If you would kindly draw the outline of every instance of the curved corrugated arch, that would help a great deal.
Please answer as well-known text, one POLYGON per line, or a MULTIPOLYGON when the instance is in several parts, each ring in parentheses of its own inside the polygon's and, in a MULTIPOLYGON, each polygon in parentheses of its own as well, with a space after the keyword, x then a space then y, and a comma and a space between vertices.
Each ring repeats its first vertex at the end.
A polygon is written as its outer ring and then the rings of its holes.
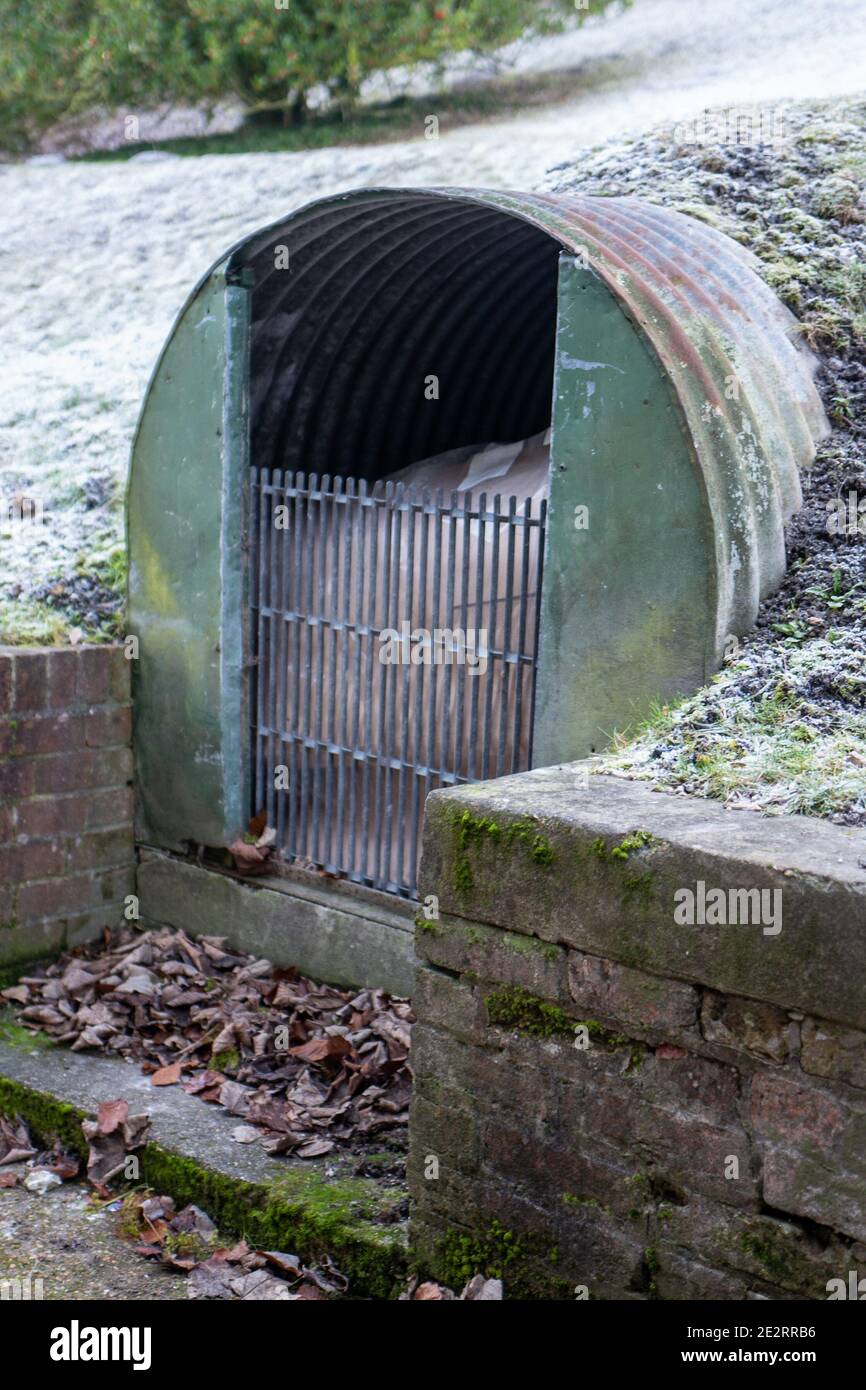
POLYGON ((453 189, 391 190, 362 190, 310 205, 244 242, 231 259, 253 275, 251 442, 256 463, 322 474, 378 477, 451 447, 534 434, 549 424, 554 362, 557 262, 563 248, 583 254, 658 356, 676 394, 713 518, 719 635, 746 629, 785 569, 784 523, 801 503, 800 472, 809 463, 826 424, 812 379, 813 360, 796 340, 796 323, 756 273, 756 263, 739 245, 693 218, 633 199, 511 194, 453 189), (424 401, 421 384, 427 374, 439 377, 439 401, 424 401), (274 247, 288 246, 290 274, 274 268, 274 247))

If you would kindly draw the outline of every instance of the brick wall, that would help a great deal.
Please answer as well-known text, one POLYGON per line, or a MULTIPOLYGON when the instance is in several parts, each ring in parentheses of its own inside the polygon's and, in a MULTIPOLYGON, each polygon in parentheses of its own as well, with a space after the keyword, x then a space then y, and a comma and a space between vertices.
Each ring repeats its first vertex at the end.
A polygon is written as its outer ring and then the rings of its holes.
POLYGON ((436 796, 428 805, 422 891, 439 897, 439 919, 419 919, 412 1064, 415 1078, 410 1167, 414 1244, 429 1272, 458 1285, 466 1266, 501 1270, 511 1295, 616 1299, 827 1298, 829 1280, 866 1275, 866 895, 861 834, 799 818, 769 820, 597 778, 580 797, 548 770, 508 780, 500 793, 478 787, 436 796), (673 921, 672 891, 697 880, 744 885, 776 883, 785 897, 781 931, 773 936, 752 925, 680 926, 673 921))
POLYGON ((124 896, 134 891, 132 804, 131 708, 129 694, 129 665, 120 646, 43 649, 0 648, 0 972, 92 937, 120 920, 124 896))

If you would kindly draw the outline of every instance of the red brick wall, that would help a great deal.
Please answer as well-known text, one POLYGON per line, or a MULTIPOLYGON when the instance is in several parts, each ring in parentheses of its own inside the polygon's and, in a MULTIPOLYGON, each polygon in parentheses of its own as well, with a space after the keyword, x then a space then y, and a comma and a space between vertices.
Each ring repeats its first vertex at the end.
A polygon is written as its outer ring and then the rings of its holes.
POLYGON ((120 646, 41 649, 0 648, 0 972, 94 936, 121 919, 124 897, 134 891, 131 726, 128 663, 120 646))

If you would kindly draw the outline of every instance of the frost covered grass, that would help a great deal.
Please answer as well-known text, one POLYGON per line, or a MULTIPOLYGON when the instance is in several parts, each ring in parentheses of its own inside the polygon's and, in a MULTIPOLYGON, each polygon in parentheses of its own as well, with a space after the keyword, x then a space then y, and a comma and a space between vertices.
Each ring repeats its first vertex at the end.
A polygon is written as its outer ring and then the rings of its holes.
POLYGON ((555 170, 550 186, 611 195, 636 192, 713 224, 748 247, 759 257, 761 273, 799 318, 804 339, 819 357, 818 384, 832 428, 803 482, 804 504, 787 529, 788 572, 780 589, 763 603, 756 629, 742 638, 728 665, 708 687, 674 707, 663 708, 639 728, 615 733, 605 770, 768 812, 801 812, 849 824, 866 824, 866 272, 866 99, 784 105, 785 142, 766 146, 682 146, 668 129, 602 153, 578 172, 555 170))
POLYGON ((658 709, 631 744, 619 739, 620 751, 605 769, 651 779, 658 785, 775 813, 794 812, 819 816, 850 824, 866 823, 866 646, 861 637, 852 642, 850 634, 831 629, 826 636, 789 651, 782 645, 765 649, 759 662, 754 653, 719 674, 708 687, 677 708, 658 709))

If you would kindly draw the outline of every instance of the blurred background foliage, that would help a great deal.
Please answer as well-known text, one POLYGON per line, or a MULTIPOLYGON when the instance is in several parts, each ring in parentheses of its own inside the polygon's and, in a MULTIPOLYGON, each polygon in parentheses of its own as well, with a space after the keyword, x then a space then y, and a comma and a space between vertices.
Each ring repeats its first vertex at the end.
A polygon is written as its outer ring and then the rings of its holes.
POLYGON ((618 0, 479 0, 120 0, 0 0, 0 147, 13 152, 26 152, 53 124, 94 111, 154 107, 168 101, 186 106, 232 100, 242 102, 250 120, 299 125, 309 119, 311 94, 330 111, 350 116, 357 104, 363 82, 373 74, 419 63, 439 65, 456 53, 488 53, 522 36, 557 32, 603 11, 618 0))

